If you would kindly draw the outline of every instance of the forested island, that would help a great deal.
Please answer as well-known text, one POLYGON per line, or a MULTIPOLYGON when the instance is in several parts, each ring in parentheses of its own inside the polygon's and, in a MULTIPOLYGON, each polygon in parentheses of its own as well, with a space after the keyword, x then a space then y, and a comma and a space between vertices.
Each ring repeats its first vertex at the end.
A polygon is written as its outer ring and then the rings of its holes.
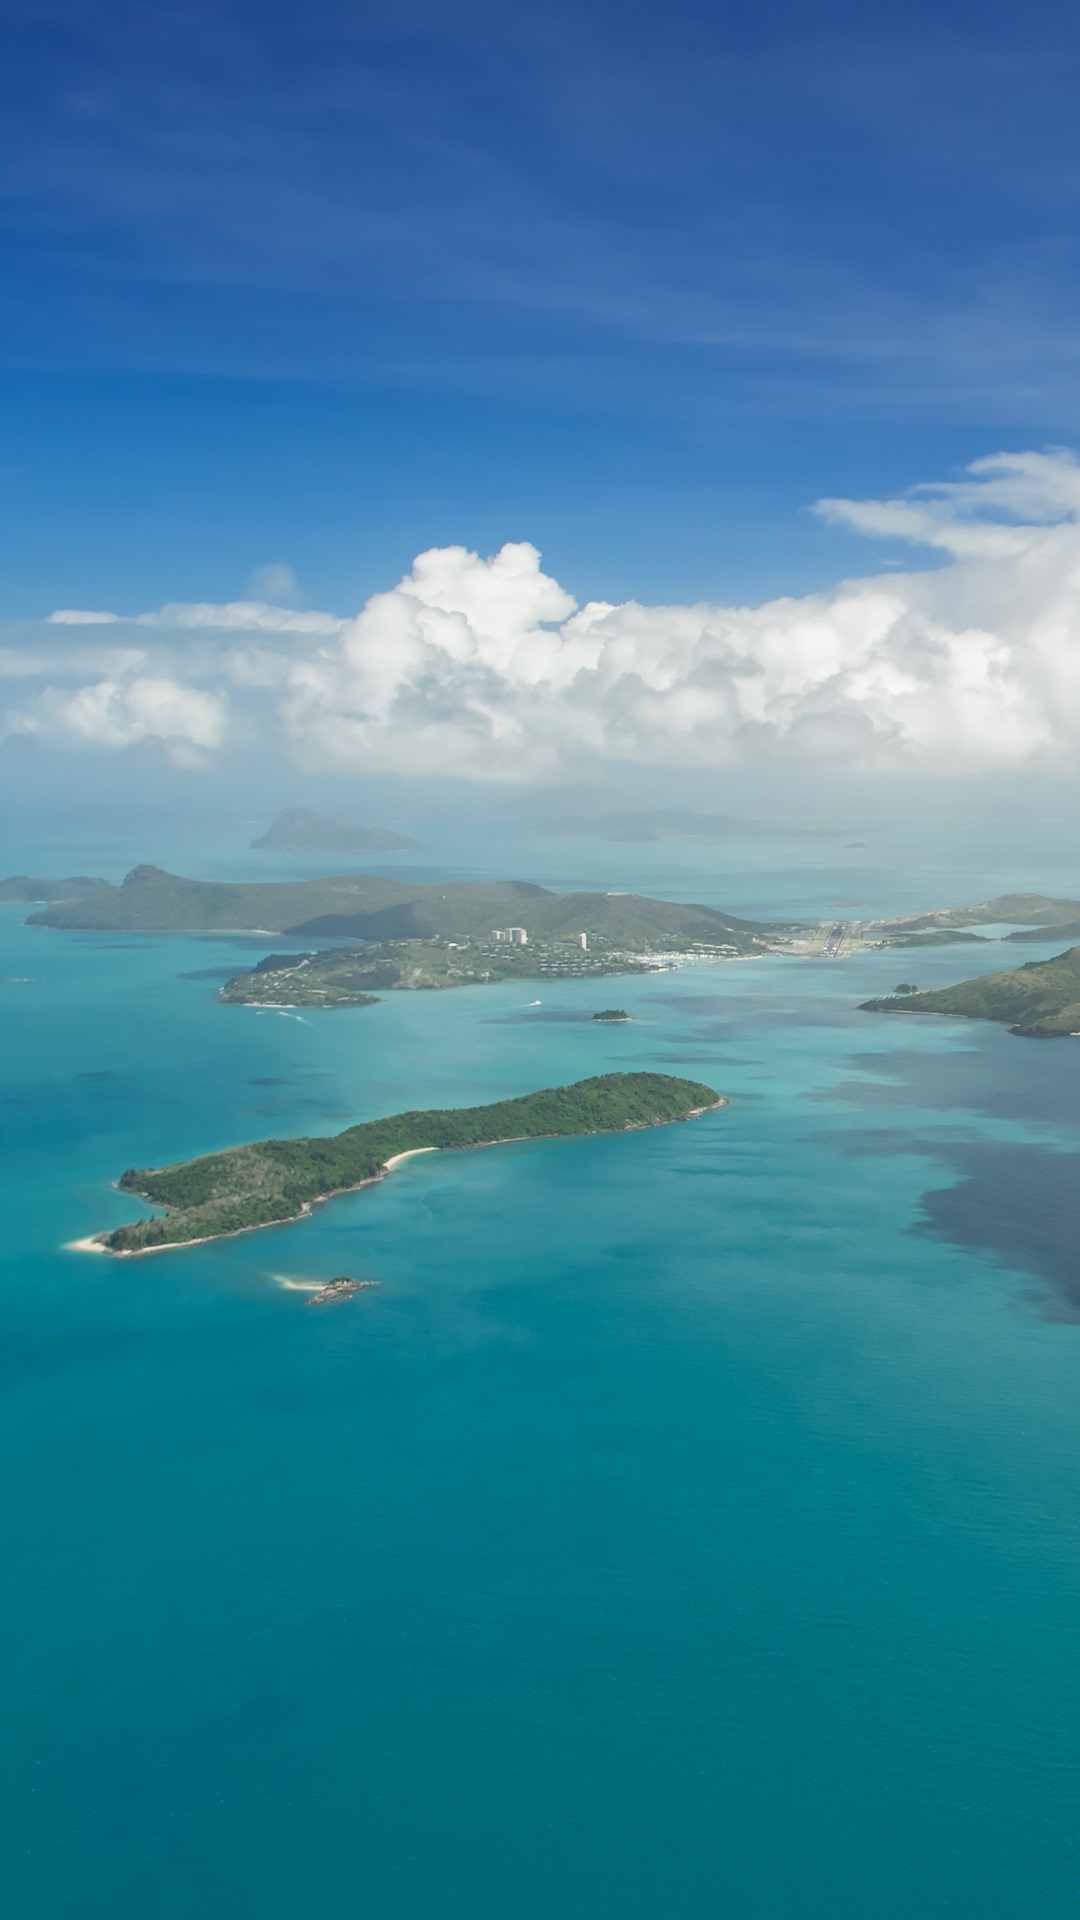
POLYGON ((352 1127, 335 1136, 262 1141, 156 1169, 127 1169, 117 1187, 169 1210, 165 1216, 143 1219, 95 1237, 93 1244, 113 1254, 135 1254, 301 1219, 321 1200, 381 1178, 399 1157, 423 1150, 471 1148, 533 1138, 591 1135, 646 1128, 687 1119, 723 1103, 713 1089, 703 1083, 661 1074, 638 1072, 598 1076, 567 1086, 473 1108, 408 1112, 352 1127))
POLYGON ((526 927, 530 940, 555 941, 580 936, 626 950, 677 949, 699 941, 735 953, 762 952, 793 931, 790 924, 750 922, 708 906, 657 900, 627 892, 557 893, 528 881, 405 883, 370 874, 340 875, 295 882, 216 882, 192 880, 146 864, 133 869, 120 886, 96 887, 82 898, 61 900, 29 916, 28 924, 58 929, 114 931, 247 931, 281 933, 308 940, 487 940, 495 928, 526 927))
POLYGON ((1014 1034, 1035 1037, 1061 1037, 1080 1033, 1080 947, 1076 946, 1046 961, 1029 962, 1016 969, 974 979, 949 988, 902 994, 865 1003, 863 1010, 882 1012, 944 1014, 1006 1023, 1014 1034))

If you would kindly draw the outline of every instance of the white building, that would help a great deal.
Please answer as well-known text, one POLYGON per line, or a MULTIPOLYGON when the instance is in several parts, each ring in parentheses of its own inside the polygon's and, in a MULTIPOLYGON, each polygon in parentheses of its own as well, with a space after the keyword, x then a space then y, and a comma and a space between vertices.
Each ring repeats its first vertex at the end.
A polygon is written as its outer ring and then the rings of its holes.
POLYGON ((519 946, 523 946, 528 943, 527 929, 520 927, 511 927, 509 928, 492 930, 492 936, 495 941, 519 946))
POLYGON ((577 934, 576 939, 576 944, 579 949, 583 951, 588 951, 588 934, 584 931, 577 934))

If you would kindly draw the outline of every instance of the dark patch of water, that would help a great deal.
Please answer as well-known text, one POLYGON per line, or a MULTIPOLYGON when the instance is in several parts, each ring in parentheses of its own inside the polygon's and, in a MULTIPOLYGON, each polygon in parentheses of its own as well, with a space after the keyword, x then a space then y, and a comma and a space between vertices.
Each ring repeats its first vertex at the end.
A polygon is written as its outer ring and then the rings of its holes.
POLYGON ((991 1119, 1080 1128, 1080 1078, 1077 1053, 1068 1041, 1025 1042, 1013 1036, 995 1030, 981 1032, 976 1043, 943 1051, 907 1049, 850 1056, 849 1066, 874 1078, 845 1082, 831 1089, 827 1097, 861 1107, 909 1107, 977 1112, 991 1119))
POLYGON ((939 1155, 962 1176, 955 1185, 923 1194, 921 1203, 923 1218, 914 1230, 989 1253, 1005 1267, 1019 1268, 1040 1283, 1028 1296, 1043 1316, 1056 1321, 1080 1321, 1080 1154, 1011 1143, 972 1142, 951 1144, 939 1155))
POLYGON ((920 1197, 920 1217, 909 1231, 989 1254, 1003 1267, 1026 1274, 1033 1283, 1022 1295, 1045 1319, 1080 1323, 1080 1153, 1027 1143, 988 1141, 963 1128, 928 1136, 883 1127, 829 1143, 847 1157, 914 1155, 930 1159, 957 1177, 947 1185, 927 1189, 920 1197))

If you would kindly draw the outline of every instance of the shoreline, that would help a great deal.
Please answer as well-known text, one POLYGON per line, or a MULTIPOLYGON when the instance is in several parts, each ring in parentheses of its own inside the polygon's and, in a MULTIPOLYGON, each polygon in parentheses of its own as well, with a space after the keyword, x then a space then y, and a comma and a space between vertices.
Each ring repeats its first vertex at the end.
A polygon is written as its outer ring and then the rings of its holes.
POLYGON ((720 1096, 715 1102, 669 1119, 631 1123, 625 1127, 593 1133, 513 1136, 498 1140, 476 1142, 459 1148, 418 1147, 390 1157, 375 1174, 349 1186, 330 1190, 304 1203, 297 1213, 278 1220, 268 1220, 224 1232, 137 1248, 112 1249, 104 1244, 105 1237, 115 1229, 62 1244, 64 1250, 97 1253, 116 1259, 139 1258, 235 1238, 246 1234, 297 1223, 310 1217, 314 1209, 341 1195, 360 1191, 385 1179, 404 1161, 426 1153, 480 1151, 496 1146, 539 1140, 612 1137, 625 1132, 651 1130, 662 1126, 680 1124, 732 1104, 728 1096, 720 1096))

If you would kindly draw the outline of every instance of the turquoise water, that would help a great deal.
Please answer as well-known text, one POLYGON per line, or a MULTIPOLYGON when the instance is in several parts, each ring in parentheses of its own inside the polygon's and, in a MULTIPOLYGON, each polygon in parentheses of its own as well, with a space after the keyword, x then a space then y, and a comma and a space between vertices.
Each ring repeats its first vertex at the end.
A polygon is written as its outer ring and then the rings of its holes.
MULTIPOLYGON (((375 1009, 300 1019, 215 1004, 215 980, 263 949, 239 940, 50 935, 1 910, 5 1252, 0 1446, 8 1471, 0 1629, 7 1660, 1 1793, 9 1911, 31 1920, 366 1916, 373 1920, 679 1920, 1075 1914, 1080 1875, 1074 1808, 1080 1747, 1080 1179, 1080 1098, 1073 1046, 1017 1042, 994 1028, 867 1017, 856 1003, 893 983, 897 960, 744 962, 595 989, 582 982, 388 999, 375 1009), (62 1244, 136 1210, 107 1184, 121 1168, 273 1133, 326 1129, 408 1105, 485 1100, 622 1066, 702 1076, 733 1098, 728 1110, 648 1134, 414 1159, 380 1187, 335 1201, 308 1223, 130 1263, 65 1252, 62 1244), (347 1307, 313 1313, 282 1283, 347 1271, 382 1281, 347 1307), (630 1027, 596 1028, 586 1016, 613 996, 638 1016, 630 1027)), ((838 873, 778 848, 771 859, 673 855, 665 890, 742 909, 827 911, 838 873)), ((545 848, 543 878, 663 887, 665 851, 620 848, 617 878, 579 844, 545 848)), ((914 955, 922 985, 1019 957, 995 946, 914 955)), ((462 871, 511 871, 500 843, 455 846, 417 856, 462 871)), ((888 861, 861 877, 880 906, 926 903, 888 861)), ((964 898, 1018 882, 988 851, 964 898)), ((251 858, 193 848, 189 869, 251 872, 251 858)), ((5 865, 38 869, 31 846, 5 865)), ((1027 874, 1067 891, 1066 873, 1027 874)))

